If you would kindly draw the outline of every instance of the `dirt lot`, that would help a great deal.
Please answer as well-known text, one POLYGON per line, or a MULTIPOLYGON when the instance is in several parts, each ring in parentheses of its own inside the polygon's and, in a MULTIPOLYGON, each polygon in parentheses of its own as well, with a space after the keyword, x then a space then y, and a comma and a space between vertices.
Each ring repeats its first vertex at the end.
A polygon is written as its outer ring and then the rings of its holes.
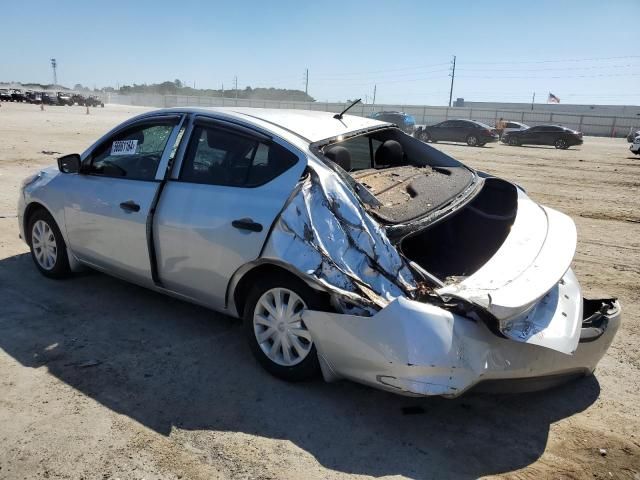
POLYGON ((445 151, 479 169, 514 180, 540 202, 570 214, 579 226, 579 244, 574 266, 587 295, 614 294, 621 298, 625 320, 613 345, 594 376, 547 392, 527 395, 476 395, 455 399, 407 399, 345 382, 287 385, 267 375, 251 358, 237 322, 213 312, 156 294, 97 273, 87 273, 62 282, 45 279, 36 272, 25 245, 18 239, 14 207, 21 178, 43 166, 53 163, 58 153, 80 152, 107 129, 143 109, 108 105, 87 115, 81 107, 48 107, 44 112, 31 105, 3 104, 0 110, 0 454, 0 478, 129 479, 294 478, 307 479, 360 477, 461 478, 491 477, 522 478, 640 478, 640 157, 633 158, 624 139, 587 138, 583 146, 565 151, 492 145, 482 148, 437 144, 445 151))

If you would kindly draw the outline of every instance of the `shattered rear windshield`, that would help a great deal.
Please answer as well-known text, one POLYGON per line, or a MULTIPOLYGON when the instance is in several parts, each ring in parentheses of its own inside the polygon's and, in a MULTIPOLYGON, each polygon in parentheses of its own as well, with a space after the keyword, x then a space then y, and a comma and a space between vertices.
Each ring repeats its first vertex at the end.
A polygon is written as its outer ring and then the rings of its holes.
POLYGON ((474 171, 440 151, 404 133, 396 128, 388 128, 330 143, 322 149, 326 158, 348 173, 348 181, 364 203, 368 204, 372 213, 382 220, 389 223, 402 223, 425 215, 449 203, 467 189, 477 179, 474 171))

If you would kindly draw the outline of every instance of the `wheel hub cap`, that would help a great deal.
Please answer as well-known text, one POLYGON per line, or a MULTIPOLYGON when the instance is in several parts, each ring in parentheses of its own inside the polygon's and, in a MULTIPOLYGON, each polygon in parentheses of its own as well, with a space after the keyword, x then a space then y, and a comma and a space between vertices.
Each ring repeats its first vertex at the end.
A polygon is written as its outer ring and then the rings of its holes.
POLYGON ((32 244, 34 253, 36 260, 41 267, 46 270, 51 270, 55 265, 57 257, 57 245, 53 231, 47 223, 43 220, 39 220, 33 225, 32 234, 32 244))
POLYGON ((254 312, 253 319, 254 334, 260 347, 268 358, 279 365, 292 366, 299 364, 307 357, 313 345, 310 333, 301 318, 302 313, 307 307, 301 298, 294 292, 285 288, 274 288, 264 293, 257 302, 254 312))

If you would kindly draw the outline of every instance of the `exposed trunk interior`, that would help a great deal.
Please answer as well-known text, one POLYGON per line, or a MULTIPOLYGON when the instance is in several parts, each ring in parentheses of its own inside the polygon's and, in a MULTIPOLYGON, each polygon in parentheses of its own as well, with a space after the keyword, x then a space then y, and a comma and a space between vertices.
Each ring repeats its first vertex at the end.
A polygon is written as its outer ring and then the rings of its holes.
POLYGON ((505 181, 495 178, 488 178, 479 194, 466 206, 416 234, 410 235, 401 241, 400 248, 404 255, 441 280, 470 276, 488 261, 496 252, 504 242, 514 222, 517 211, 517 192, 515 186, 505 181))

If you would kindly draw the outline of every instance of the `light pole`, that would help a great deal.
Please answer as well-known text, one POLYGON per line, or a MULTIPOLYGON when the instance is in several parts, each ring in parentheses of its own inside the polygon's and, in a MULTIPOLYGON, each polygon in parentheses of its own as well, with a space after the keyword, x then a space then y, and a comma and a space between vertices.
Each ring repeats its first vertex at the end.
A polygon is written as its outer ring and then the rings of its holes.
POLYGON ((57 62, 55 58, 51 58, 50 60, 52 69, 53 71, 53 85, 56 86, 57 84, 57 71, 56 73, 57 66, 57 62))

